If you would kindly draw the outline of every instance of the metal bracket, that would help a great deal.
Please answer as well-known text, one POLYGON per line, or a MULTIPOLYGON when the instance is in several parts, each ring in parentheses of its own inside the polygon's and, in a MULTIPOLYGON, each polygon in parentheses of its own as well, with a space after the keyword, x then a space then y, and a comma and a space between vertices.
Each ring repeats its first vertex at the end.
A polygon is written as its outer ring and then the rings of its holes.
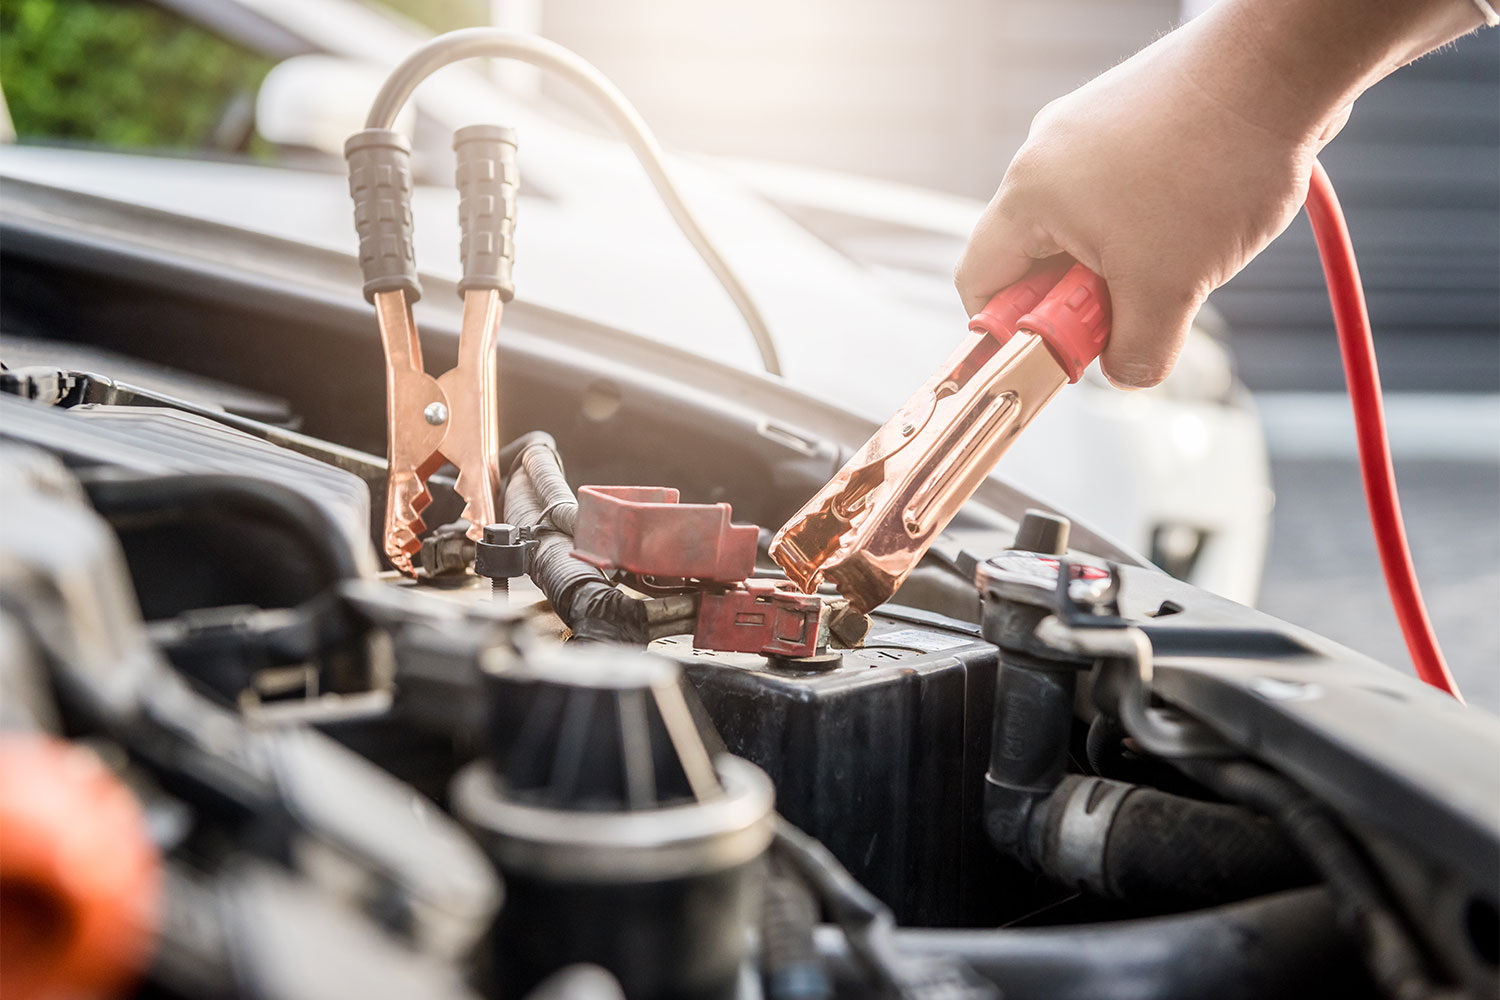
POLYGON ((1103 627, 1094 623, 1080 627, 1065 623, 1059 616, 1049 616, 1036 625, 1035 636, 1052 648, 1075 655, 1099 659, 1094 689, 1096 699, 1102 703, 1112 699, 1114 710, 1127 732, 1151 755, 1170 758, 1181 757, 1230 756, 1236 753, 1215 731, 1171 708, 1152 706, 1153 649, 1146 633, 1134 625, 1103 627))

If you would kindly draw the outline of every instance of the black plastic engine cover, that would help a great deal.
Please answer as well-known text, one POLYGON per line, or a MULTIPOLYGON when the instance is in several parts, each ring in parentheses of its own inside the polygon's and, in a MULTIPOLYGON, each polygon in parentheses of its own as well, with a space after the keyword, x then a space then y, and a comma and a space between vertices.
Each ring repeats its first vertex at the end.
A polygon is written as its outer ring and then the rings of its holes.
POLYGON ((997 652, 977 635, 978 627, 918 611, 890 610, 877 614, 864 648, 844 652, 841 665, 820 674, 773 669, 764 657, 694 650, 689 636, 657 640, 651 648, 680 661, 729 751, 760 766, 775 782, 779 813, 828 846, 858 880, 891 906, 902 925, 974 925, 993 919, 1001 863, 982 833, 981 796, 989 749, 997 652))

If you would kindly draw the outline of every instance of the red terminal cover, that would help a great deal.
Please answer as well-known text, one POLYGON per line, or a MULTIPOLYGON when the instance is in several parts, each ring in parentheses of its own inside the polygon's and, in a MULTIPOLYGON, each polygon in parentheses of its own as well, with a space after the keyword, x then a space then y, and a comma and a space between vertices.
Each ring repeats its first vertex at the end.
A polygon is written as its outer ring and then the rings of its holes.
POLYGON ((792 657, 808 657, 816 654, 822 602, 817 596, 800 593, 791 582, 760 579, 751 579, 728 589, 707 588, 701 593, 693 643, 699 649, 792 657))
POLYGON ((643 576, 729 583, 742 580, 753 574, 759 529, 752 525, 732 525, 730 504, 681 504, 676 488, 629 486, 583 486, 578 492, 578 515, 574 538, 573 557, 605 570, 622 570, 643 576))

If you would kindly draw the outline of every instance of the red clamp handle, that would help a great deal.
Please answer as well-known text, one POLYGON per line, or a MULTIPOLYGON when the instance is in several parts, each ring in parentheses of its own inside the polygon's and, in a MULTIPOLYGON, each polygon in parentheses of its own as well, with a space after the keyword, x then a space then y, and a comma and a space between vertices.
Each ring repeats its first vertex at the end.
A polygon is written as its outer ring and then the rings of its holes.
POLYGON ((981 311, 970 319, 969 330, 986 333, 1002 344, 1014 335, 1022 318, 1038 306, 1068 270, 1070 261, 1068 257, 1059 256, 1038 263, 1021 279, 995 294, 981 311))
POLYGON ((1037 265, 1020 281, 997 293, 979 314, 970 319, 970 330, 989 334, 1003 344, 1018 330, 1026 330, 1042 338, 1072 382, 1077 382, 1090 363, 1099 356, 1108 340, 1111 320, 1110 300, 1105 280, 1081 264, 1072 264, 1064 257, 1037 265))
POLYGON ((1111 304, 1106 284, 1102 278, 1081 264, 1075 264, 1051 290, 1037 307, 1018 321, 1018 328, 1034 333, 1043 339, 1069 376, 1070 382, 1076 383, 1090 363, 1100 355, 1108 340, 1111 322, 1111 304))

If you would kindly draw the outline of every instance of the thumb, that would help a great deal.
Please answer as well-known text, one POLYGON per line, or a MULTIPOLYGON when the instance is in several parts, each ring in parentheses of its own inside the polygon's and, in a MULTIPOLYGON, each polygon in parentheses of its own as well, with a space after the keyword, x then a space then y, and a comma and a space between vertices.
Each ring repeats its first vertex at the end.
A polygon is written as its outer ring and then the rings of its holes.
POLYGON ((1049 237, 1039 235, 1032 227, 1019 224, 1001 207, 997 197, 982 214, 955 268, 955 284, 968 316, 973 316, 982 310, 996 293, 1024 277, 1037 260, 1062 252, 1049 237))
POLYGON ((1134 282, 1113 283, 1109 285, 1112 310, 1111 335, 1100 360, 1102 372, 1118 388, 1137 389, 1157 385, 1170 373, 1185 342, 1191 324, 1206 296, 1191 292, 1174 294, 1134 282))

